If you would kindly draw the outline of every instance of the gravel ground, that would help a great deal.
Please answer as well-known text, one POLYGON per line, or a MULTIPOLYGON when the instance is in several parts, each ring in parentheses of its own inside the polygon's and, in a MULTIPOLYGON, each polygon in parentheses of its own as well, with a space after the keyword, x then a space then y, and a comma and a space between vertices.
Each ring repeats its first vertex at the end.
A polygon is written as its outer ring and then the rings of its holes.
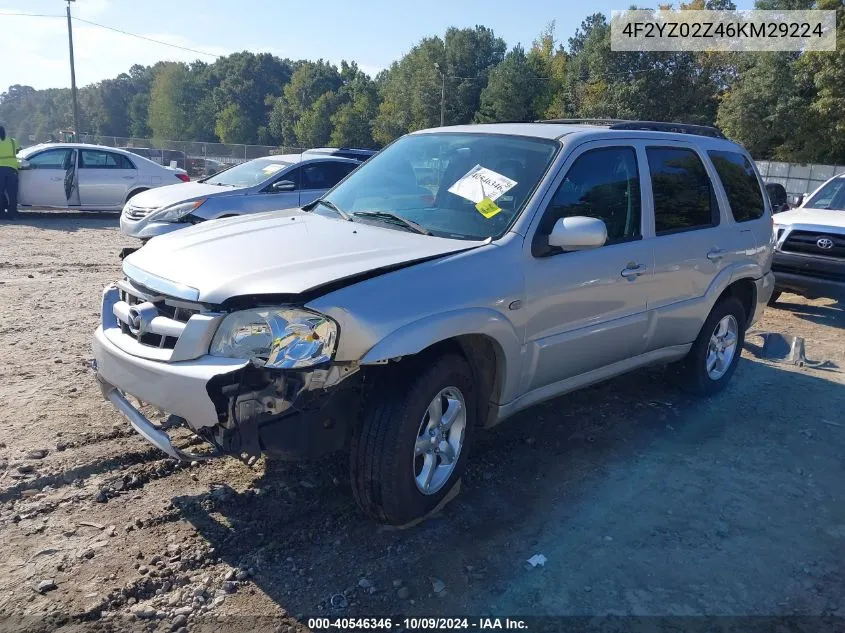
POLYGON ((352 502, 343 455, 308 465, 259 461, 251 467, 229 458, 196 465, 177 464, 143 441, 101 396, 89 368, 101 287, 120 276, 118 250, 134 244, 119 235, 115 219, 25 213, 20 221, 0 223, 0 630, 211 630, 300 631, 312 616, 460 615, 845 615, 845 387, 844 305, 784 295, 777 309, 769 309, 757 329, 803 336, 810 359, 828 362, 824 368, 800 368, 763 360, 748 348, 729 389, 711 400, 692 400, 668 386, 660 370, 641 371, 533 408, 480 437, 460 494, 441 514, 409 530, 388 530, 362 518, 352 502), (536 553, 547 557, 546 565, 532 568, 525 561, 536 553))

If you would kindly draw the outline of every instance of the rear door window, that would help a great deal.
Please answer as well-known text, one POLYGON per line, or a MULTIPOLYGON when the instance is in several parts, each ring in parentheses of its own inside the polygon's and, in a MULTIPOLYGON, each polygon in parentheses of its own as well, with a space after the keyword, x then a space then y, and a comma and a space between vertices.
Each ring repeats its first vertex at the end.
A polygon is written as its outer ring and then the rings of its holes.
POLYGON ((308 164, 301 167, 301 187, 304 190, 323 189, 328 189, 334 186, 358 165, 353 164, 334 162, 326 162, 317 162, 308 164))
POLYGON ((679 232, 712 227, 719 224, 719 209, 709 177, 699 156, 692 149, 673 147, 650 147, 646 149, 648 161, 654 201, 655 229, 657 235, 665 235, 679 232))
POLYGON ((82 150, 80 157, 80 168, 109 169, 134 169, 134 165, 123 155, 104 151, 94 150, 82 150))
POLYGON ((745 156, 738 152, 713 150, 708 152, 710 158, 726 193, 734 219, 738 222, 743 222, 758 219, 764 214, 764 201, 758 180, 752 165, 745 156))

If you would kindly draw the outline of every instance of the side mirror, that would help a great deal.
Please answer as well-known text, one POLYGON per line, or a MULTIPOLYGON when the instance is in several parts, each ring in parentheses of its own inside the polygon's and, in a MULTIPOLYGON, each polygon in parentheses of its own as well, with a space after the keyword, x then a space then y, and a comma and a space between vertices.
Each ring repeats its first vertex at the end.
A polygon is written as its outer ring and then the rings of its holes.
POLYGON ((31 165, 29 161, 25 159, 19 159, 19 169, 23 170, 32 168, 31 167, 31 165))
POLYGON ((603 220, 597 218, 578 216, 559 219, 554 226, 548 238, 549 246, 558 247, 566 251, 575 251, 586 250, 603 246, 607 240, 607 229, 603 220))
POLYGON ((276 182, 271 186, 271 190, 279 192, 284 191, 291 191, 295 190, 296 186, 293 181, 285 180, 281 180, 276 182))
POLYGON ((803 204, 807 197, 807 194, 798 194, 796 197, 796 202, 794 206, 799 207, 803 204))

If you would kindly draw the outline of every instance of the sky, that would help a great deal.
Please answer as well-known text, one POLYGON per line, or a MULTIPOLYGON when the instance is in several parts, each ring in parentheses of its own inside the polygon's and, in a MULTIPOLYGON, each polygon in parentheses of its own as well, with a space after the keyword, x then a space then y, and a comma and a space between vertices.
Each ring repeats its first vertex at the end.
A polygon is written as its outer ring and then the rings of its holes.
MULTIPOLYGON (((521 42, 526 49, 549 22, 555 20, 557 37, 565 42, 588 14, 627 8, 633 0, 425 0, 364 0, 354 3, 344 0, 323 0, 313 3, 285 0, 76 0, 70 7, 75 17, 165 42, 201 51, 203 55, 153 43, 75 20, 73 30, 77 86, 82 86, 120 74, 136 63, 146 65, 161 61, 213 61, 215 56, 241 51, 266 52, 293 59, 355 60, 369 75, 387 67, 425 36, 442 35, 448 26, 471 27, 479 23, 491 28, 511 46, 521 42)), ((70 87, 65 2, 61 0, 0 0, 0 60, 0 93, 15 83, 39 88, 70 87), (46 14, 60 17, 26 17, 22 13, 46 14), (11 55, 2 51, 10 46, 11 55)), ((753 0, 734 0, 740 9, 752 8, 753 0)), ((658 2, 637 2, 640 8, 656 7, 658 2)))

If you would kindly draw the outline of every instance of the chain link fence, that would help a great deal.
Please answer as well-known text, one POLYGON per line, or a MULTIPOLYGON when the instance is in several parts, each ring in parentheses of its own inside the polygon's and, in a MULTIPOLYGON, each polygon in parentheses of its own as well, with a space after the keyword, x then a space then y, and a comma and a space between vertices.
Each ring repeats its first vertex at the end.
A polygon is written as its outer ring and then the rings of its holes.
POLYGON ((845 173, 845 165, 804 164, 770 161, 755 161, 762 177, 765 182, 781 184, 786 190, 788 195, 794 199, 803 194, 811 193, 827 180, 835 175, 845 173))
MULTIPOLYGON (((294 147, 163 140, 147 138, 135 138, 85 134, 80 134, 80 142, 127 149, 161 164, 173 166, 186 169, 192 177, 200 177, 221 168, 256 158, 273 155, 302 153, 306 148, 294 147)), ((783 185, 790 197, 794 199, 803 194, 810 193, 834 175, 845 173, 845 165, 806 164, 761 160, 756 162, 764 181, 783 185)))
POLYGON ((193 177, 201 177, 221 168, 253 159, 272 155, 301 153, 304 149, 298 147, 272 146, 185 141, 178 141, 143 138, 135 138, 85 134, 79 134, 79 142, 126 149, 161 164, 185 169, 193 177))

